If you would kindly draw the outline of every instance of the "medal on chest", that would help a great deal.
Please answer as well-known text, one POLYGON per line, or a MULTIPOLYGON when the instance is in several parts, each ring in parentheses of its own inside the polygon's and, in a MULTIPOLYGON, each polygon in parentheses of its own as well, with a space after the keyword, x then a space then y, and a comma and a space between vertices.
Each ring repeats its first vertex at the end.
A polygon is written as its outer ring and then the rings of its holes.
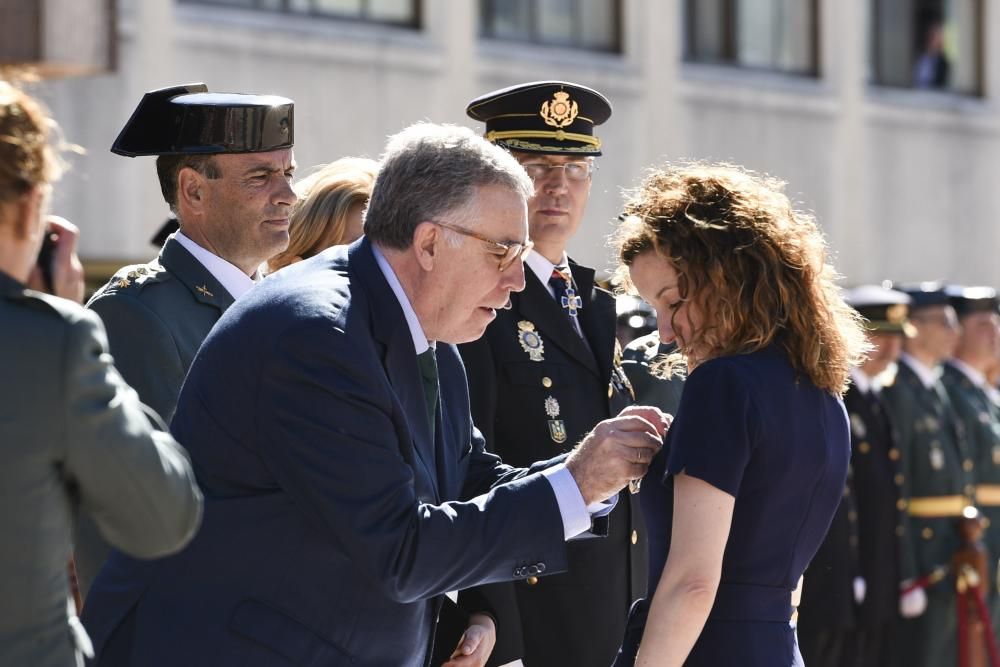
POLYGON ((525 320, 522 320, 517 323, 518 331, 518 340, 521 347, 528 355, 530 360, 538 362, 543 361, 544 357, 544 344, 533 323, 525 320))
POLYGON ((544 408, 546 413, 549 418, 548 423, 551 439, 556 443, 561 444, 565 442, 567 438, 567 434, 564 421, 558 418, 560 414, 560 407, 558 402, 553 396, 548 396, 545 400, 544 408))
POLYGON ((865 439, 867 430, 865 423, 858 413, 850 413, 850 423, 852 431, 854 434, 856 439, 865 439))
POLYGON ((929 454, 930 464, 933 470, 938 471, 943 470, 945 461, 943 452, 940 446, 932 445, 929 454))

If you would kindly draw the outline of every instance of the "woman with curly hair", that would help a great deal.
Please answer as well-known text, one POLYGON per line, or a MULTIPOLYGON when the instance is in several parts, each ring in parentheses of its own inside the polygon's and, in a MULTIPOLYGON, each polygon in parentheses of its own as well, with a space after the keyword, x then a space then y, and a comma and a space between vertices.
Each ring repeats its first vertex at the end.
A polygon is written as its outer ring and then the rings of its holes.
POLYGON ((378 162, 365 158, 346 157, 336 160, 295 184, 294 189, 298 197, 290 216, 290 240, 288 248, 268 261, 268 273, 272 273, 286 266, 310 257, 336 245, 348 244, 362 236, 362 214, 370 195, 378 169, 378 162))
POLYGON ((802 664, 792 621, 794 588, 824 536, 843 493, 850 453, 848 420, 840 397, 847 387, 849 366, 859 361, 866 344, 857 314, 842 301, 821 233, 811 216, 793 209, 779 182, 731 165, 693 164, 652 171, 625 206, 624 221, 614 238, 622 279, 657 310, 660 341, 676 343, 679 352, 664 361, 661 371, 669 373, 686 362, 688 376, 676 418, 642 488, 642 503, 650 535, 651 603, 637 602, 617 665, 778 667, 802 664))

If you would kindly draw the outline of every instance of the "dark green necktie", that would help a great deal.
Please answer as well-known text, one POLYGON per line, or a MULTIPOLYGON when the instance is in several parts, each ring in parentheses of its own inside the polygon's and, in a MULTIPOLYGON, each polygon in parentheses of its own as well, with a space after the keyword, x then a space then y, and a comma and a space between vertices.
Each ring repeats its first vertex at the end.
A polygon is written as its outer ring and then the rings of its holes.
POLYGON ((418 367, 420 371, 432 438, 434 437, 436 410, 439 392, 438 373, 435 349, 432 347, 417 356, 418 367))

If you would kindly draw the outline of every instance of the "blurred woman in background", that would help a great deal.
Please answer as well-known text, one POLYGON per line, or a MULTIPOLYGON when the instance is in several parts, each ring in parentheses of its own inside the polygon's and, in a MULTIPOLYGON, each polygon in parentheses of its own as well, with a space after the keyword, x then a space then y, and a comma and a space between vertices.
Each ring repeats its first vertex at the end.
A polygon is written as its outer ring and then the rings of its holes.
POLYGON ((290 241, 287 249, 268 261, 268 273, 272 273, 284 267, 315 255, 332 246, 351 243, 362 235, 362 215, 373 186, 378 167, 377 161, 364 158, 347 157, 332 162, 294 185, 298 198, 290 217, 290 241))

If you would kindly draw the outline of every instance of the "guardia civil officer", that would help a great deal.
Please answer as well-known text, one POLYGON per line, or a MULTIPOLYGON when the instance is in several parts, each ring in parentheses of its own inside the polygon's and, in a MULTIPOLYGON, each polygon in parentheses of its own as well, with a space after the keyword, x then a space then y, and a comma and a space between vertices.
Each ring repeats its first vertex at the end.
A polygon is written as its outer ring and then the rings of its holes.
MULTIPOLYGON (((567 245, 581 227, 597 158, 603 146, 593 129, 611 116, 611 105, 602 94, 584 86, 557 80, 521 84, 488 93, 468 103, 467 115, 486 124, 485 139, 510 151, 534 180, 535 193, 528 203, 529 231, 535 248, 526 261, 526 288, 511 295, 511 309, 499 311, 481 340, 459 347, 468 373, 474 423, 483 431, 487 447, 515 466, 567 452, 598 422, 616 414, 633 400, 632 389, 620 365, 621 353, 615 337, 616 313, 613 295, 595 285, 593 269, 576 264, 567 256, 567 245)), ((568 573, 487 587, 462 593, 460 601, 471 608, 492 608, 497 617, 498 639, 490 665, 522 658, 525 665, 608 666, 618 649, 630 603, 646 592, 647 553, 637 499, 624 492, 611 513, 608 537, 578 541, 568 544, 568 573)))
POLYGON ((952 404, 939 378, 939 364, 952 355, 958 338, 958 321, 947 294, 939 283, 923 283, 897 287, 912 297, 909 319, 915 330, 914 337, 905 339, 895 380, 883 390, 892 423, 898 432, 898 448, 903 477, 899 506, 907 511, 900 552, 900 610, 904 618, 899 642, 900 664, 917 667, 955 664, 957 657, 957 622, 955 581, 948 565, 961 544, 956 525, 965 507, 974 503, 973 462, 952 404))
MULTIPOLYGON (((141 399, 169 421, 173 414, 182 382, 198 348, 222 313, 256 283, 259 265, 288 245, 288 214, 296 198, 289 184, 293 170, 293 102, 284 97, 210 92, 204 84, 190 84, 146 92, 110 150, 126 157, 157 155, 156 169, 164 199, 178 220, 180 230, 168 236, 158 256, 148 263, 123 267, 95 293, 87 306, 101 316, 107 328, 111 351, 126 381, 136 389, 141 399)), ((82 525, 76 554, 81 587, 85 593, 108 553, 88 523, 82 525)))
MULTIPOLYGON (((74 302, 27 288, 46 234, 46 205, 60 168, 47 136, 53 122, 31 96, 0 80, 0 369, 0 527, 5 545, 0 551, 0 666, 67 667, 82 664, 82 654, 91 653, 90 640, 76 616, 66 571, 74 521, 81 515, 91 515, 103 536, 112 544, 133 556, 149 558, 177 551, 190 540, 200 522, 202 501, 186 454, 123 381, 110 360, 101 319, 74 302)), ((73 275, 75 236, 61 226, 52 255, 53 284, 60 293, 82 294, 82 275, 68 281, 63 278, 73 275)))
POLYGON ((961 331, 954 355, 943 365, 942 380, 966 434, 971 457, 974 461, 977 505, 988 522, 983 539, 989 553, 988 570, 990 579, 983 587, 991 610, 994 634, 1000 627, 1000 598, 997 594, 997 560, 1000 556, 1000 409, 991 398, 991 387, 985 375, 995 363, 1000 347, 1000 302, 993 288, 949 285, 946 289, 959 320, 961 331))

